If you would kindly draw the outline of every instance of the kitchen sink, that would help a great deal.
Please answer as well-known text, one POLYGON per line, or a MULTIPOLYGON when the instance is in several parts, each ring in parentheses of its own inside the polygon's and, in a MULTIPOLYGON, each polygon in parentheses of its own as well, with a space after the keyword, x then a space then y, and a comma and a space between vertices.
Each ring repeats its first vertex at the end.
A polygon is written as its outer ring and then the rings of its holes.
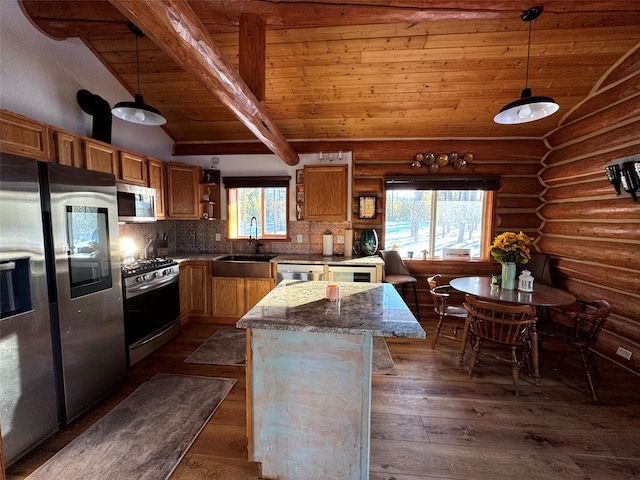
POLYGON ((243 277, 266 278, 273 278, 272 265, 269 261, 277 255, 275 254, 238 254, 234 255, 228 255, 220 258, 212 262, 212 276, 217 277, 243 277))
POLYGON ((222 257, 216 261, 230 261, 253 262, 268 262, 272 259, 275 258, 276 254, 235 254, 222 257))

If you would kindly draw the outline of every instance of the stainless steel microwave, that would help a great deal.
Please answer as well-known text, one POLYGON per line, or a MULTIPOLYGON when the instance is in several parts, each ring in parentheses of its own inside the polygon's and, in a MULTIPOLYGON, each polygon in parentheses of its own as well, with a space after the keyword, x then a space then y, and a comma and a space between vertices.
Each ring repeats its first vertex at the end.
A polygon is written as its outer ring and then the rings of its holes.
POLYGON ((135 223, 152 222, 156 221, 155 211, 156 201, 156 190, 153 188, 144 187, 122 183, 117 183, 118 221, 124 223, 135 223))

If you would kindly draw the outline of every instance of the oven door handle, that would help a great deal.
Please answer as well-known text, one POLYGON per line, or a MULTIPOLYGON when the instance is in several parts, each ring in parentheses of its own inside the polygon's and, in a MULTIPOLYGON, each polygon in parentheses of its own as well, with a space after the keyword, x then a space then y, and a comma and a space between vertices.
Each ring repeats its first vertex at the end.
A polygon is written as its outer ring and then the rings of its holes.
POLYGON ((175 325, 180 323, 179 319, 174 320, 174 321, 167 325, 160 331, 156 333, 152 336, 148 338, 144 338, 130 345, 131 349, 137 348, 148 343, 165 334, 169 330, 175 326, 175 325))
POLYGON ((144 293, 163 287, 172 283, 178 282, 178 275, 163 277, 152 283, 140 284, 136 284, 126 287, 125 292, 125 298, 129 299, 144 293))

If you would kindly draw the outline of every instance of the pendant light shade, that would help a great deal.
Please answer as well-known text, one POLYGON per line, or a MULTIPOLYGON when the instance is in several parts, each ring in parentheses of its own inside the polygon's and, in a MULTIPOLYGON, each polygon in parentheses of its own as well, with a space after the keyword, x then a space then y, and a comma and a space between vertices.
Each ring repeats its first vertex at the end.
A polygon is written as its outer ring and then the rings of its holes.
POLYGON ((166 124, 166 120, 157 109, 144 103, 143 96, 137 93, 134 101, 125 101, 117 103, 112 110, 113 115, 123 120, 139 124, 157 126, 166 124))
POLYGON ((529 33, 525 87, 521 93, 521 97, 503 107, 498 114, 494 117, 494 121, 499 124, 509 124, 507 125, 526 123, 538 120, 551 115, 558 111, 559 106, 552 97, 542 96, 532 96, 532 92, 528 85, 529 62, 530 58, 531 32, 531 22, 540 16, 543 10, 542 6, 537 6, 524 11, 521 16, 522 21, 529 22, 529 33))
POLYGON ((532 96, 531 89, 525 88, 521 94, 521 98, 510 103, 503 107, 500 111, 494 118, 495 122, 501 124, 517 124, 531 122, 551 115, 559 109, 559 105, 550 97, 542 96, 532 96))
POLYGON ((138 88, 133 101, 125 101, 117 103, 111 111, 114 116, 126 121, 143 125, 159 126, 165 124, 166 120, 162 115, 158 109, 144 103, 143 97, 140 93, 140 87, 138 38, 145 34, 132 23, 128 23, 129 28, 136 37, 136 62, 137 80, 138 88))

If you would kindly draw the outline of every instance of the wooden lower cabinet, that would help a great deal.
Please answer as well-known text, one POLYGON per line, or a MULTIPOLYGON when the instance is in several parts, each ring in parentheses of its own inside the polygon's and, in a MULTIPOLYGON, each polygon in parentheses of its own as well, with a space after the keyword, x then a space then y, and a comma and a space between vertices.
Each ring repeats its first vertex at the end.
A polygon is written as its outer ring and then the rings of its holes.
POLYGON ((275 287, 275 279, 271 278, 212 277, 211 297, 212 311, 212 316, 222 323, 234 323, 254 306, 270 291, 275 287))
POLYGON ((247 312, 252 308, 275 287, 275 280, 266 278, 245 278, 245 310, 243 314, 247 312))
POLYGON ((233 319, 233 323, 244 314, 245 304, 245 279, 238 277, 212 277, 212 284, 211 288, 212 300, 212 317, 233 319))
POLYGON ((189 261, 180 263, 180 274, 179 278, 180 286, 180 303, 181 317, 184 323, 190 317, 209 317, 210 313, 209 309, 208 280, 210 277, 209 262, 205 261, 189 261))

